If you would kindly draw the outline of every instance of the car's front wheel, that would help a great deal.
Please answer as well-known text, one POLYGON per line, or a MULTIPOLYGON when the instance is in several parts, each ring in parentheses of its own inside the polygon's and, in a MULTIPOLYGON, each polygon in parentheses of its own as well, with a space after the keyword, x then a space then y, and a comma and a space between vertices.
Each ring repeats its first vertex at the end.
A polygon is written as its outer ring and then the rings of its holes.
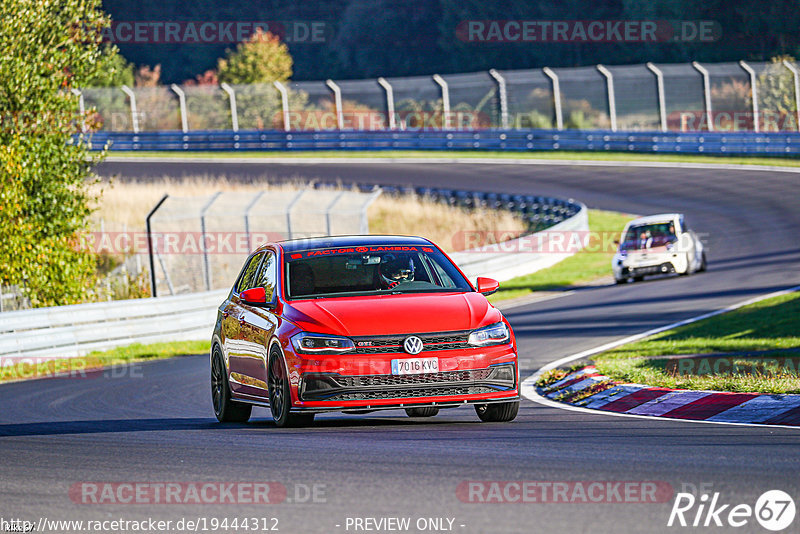
POLYGON ((439 413, 439 408, 435 407, 417 407, 415 408, 406 408, 405 410, 406 414, 410 417, 433 417, 439 413))
POLYGON ((215 346, 212 357, 211 368, 211 382, 212 404, 214 409, 215 415, 220 422, 247 422, 251 415, 252 406, 248 404, 236 402, 231 399, 230 389, 226 370, 221 351, 218 346, 215 346))
POLYGON ((273 349, 270 353, 268 369, 268 391, 270 408, 274 422, 279 427, 289 427, 304 426, 312 423, 314 419, 314 414, 298 414, 290 412, 291 404, 291 397, 289 381, 280 351, 273 349))
POLYGON ((475 409, 478 416, 483 422, 506 422, 511 421, 516 418, 519 408, 519 401, 508 402, 487 404, 481 404, 475 405, 475 409))

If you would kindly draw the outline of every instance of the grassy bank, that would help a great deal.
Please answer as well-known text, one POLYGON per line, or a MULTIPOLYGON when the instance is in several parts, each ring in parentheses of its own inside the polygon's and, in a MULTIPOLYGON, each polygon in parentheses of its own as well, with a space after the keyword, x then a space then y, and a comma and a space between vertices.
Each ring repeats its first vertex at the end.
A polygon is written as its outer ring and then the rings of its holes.
POLYGON ((105 351, 96 351, 81 357, 50 360, 38 362, 35 358, 28 358, 11 365, 0 367, 0 383, 19 380, 43 378, 82 378, 96 375, 106 368, 115 366, 190 354, 207 354, 210 349, 210 341, 177 341, 142 345, 138 343, 105 351))
POLYGON ((649 338, 608 351, 592 358, 599 371, 615 380, 674 388, 750 392, 783 393, 800 393, 800 292, 764 300, 737 310, 655 335, 649 338), (662 356, 699 355, 695 357, 678 359, 662 356))
POLYGON ((492 302, 524 296, 536 291, 548 291, 564 289, 577 285, 581 285, 611 275, 611 262, 614 252, 612 240, 618 238, 624 226, 634 216, 615 212, 596 210, 589 210, 589 229, 594 237, 589 243, 589 247, 567 258, 555 265, 532 274, 518 277, 502 283, 500 290, 488 299, 492 302))
POLYGON ((189 152, 185 151, 163 152, 138 152, 116 151, 110 152, 109 157, 174 158, 211 158, 215 159, 238 158, 328 158, 340 159, 361 158, 461 158, 465 159, 490 158, 517 160, 559 160, 683 163, 705 163, 714 164, 800 167, 800 158, 719 156, 682 154, 662 154, 614 152, 542 151, 514 152, 508 151, 427 151, 417 150, 411 151, 389 150, 384 151, 252 151, 230 152, 189 152))

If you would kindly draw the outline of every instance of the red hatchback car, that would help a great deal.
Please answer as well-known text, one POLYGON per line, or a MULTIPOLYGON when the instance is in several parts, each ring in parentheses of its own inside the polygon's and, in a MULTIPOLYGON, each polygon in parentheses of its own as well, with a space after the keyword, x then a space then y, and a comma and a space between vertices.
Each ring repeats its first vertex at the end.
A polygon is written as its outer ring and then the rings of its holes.
POLYGON ((218 421, 248 421, 252 406, 268 406, 278 427, 311 424, 316 413, 331 411, 362 413, 385 409, 404 409, 410 417, 435 416, 440 409, 472 404, 482 421, 510 421, 516 417, 519 405, 519 376, 515 336, 506 318, 484 298, 500 285, 490 278, 479 278, 475 289, 449 257, 430 241, 416 237, 384 236, 347 236, 285 241, 263 245, 248 258, 229 295, 219 308, 211 348, 211 383, 213 407, 218 421))

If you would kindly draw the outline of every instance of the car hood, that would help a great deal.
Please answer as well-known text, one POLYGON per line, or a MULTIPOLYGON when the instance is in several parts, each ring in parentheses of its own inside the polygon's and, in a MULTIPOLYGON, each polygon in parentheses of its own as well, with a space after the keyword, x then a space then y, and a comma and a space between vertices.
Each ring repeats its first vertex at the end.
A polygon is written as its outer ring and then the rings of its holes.
POLYGON ((500 321, 502 317, 499 311, 489 304, 483 295, 475 292, 463 293, 387 295, 376 296, 329 298, 311 300, 293 301, 284 306, 283 316, 305 331, 347 336, 360 336, 470 330, 500 321))

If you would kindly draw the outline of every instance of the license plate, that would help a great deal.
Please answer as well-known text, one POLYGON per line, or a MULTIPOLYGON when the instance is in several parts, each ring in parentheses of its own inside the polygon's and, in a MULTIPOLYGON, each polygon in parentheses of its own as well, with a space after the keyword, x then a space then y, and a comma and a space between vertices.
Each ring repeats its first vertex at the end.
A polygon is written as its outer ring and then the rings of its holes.
POLYGON ((435 373, 439 373, 439 363, 438 358, 434 357, 432 358, 395 359, 394 358, 391 362, 392 375, 405 375, 412 374, 435 373))

